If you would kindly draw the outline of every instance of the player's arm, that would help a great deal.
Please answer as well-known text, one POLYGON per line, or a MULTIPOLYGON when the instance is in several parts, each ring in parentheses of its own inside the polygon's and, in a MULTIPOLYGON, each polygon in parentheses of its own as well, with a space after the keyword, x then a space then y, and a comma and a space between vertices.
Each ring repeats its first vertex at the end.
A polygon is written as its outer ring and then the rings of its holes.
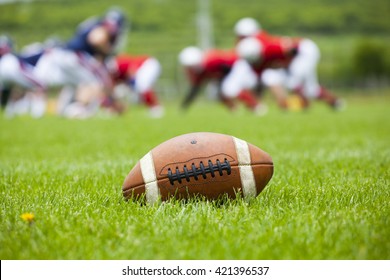
POLYGON ((281 37, 280 41, 281 47, 283 51, 286 56, 291 58, 297 55, 298 51, 298 40, 300 39, 288 37, 281 37))

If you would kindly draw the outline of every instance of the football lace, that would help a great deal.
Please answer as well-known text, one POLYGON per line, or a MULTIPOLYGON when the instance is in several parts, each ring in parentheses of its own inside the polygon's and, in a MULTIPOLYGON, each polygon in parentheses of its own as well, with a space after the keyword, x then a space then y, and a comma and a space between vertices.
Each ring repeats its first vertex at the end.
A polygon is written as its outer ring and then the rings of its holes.
POLYGON ((211 159, 206 166, 201 160, 197 168, 194 162, 189 169, 185 164, 181 172, 177 166, 174 173, 171 168, 168 168, 168 177, 171 185, 174 185, 174 182, 177 181, 182 184, 182 179, 184 179, 188 182, 190 182, 190 178, 195 178, 193 179, 198 180, 198 176, 202 176, 204 180, 207 178, 207 174, 211 173, 211 177, 215 177, 215 172, 218 172, 221 177, 225 169, 227 175, 231 175, 231 167, 229 161, 225 158, 223 163, 217 158, 216 163, 212 163, 211 159))

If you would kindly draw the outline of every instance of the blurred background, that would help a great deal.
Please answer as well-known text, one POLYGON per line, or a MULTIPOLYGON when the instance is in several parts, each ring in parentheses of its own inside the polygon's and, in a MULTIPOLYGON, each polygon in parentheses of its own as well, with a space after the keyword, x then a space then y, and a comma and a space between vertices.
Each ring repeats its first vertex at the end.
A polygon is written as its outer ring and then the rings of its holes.
POLYGON ((154 56, 159 59, 163 67, 162 75, 158 85, 162 98, 168 100, 184 94, 186 82, 177 61, 177 56, 181 49, 190 45, 197 45, 203 48, 217 48, 228 49, 233 47, 235 42, 233 27, 237 20, 243 17, 252 17, 258 20, 263 29, 272 34, 300 37, 307 37, 313 39, 321 49, 322 56, 319 68, 320 81, 329 88, 342 90, 347 93, 357 88, 367 94, 371 91, 365 89, 381 90, 390 86, 390 0, 275 0, 271 1, 259 0, 120 0, 113 1, 101 0, 86 0, 0 0, 0 33, 9 35, 14 39, 17 51, 26 45, 52 37, 65 41, 71 37, 79 23, 89 17, 103 14, 110 6, 117 6, 123 9, 129 20, 127 39, 123 47, 123 52, 134 54, 146 54, 154 56))

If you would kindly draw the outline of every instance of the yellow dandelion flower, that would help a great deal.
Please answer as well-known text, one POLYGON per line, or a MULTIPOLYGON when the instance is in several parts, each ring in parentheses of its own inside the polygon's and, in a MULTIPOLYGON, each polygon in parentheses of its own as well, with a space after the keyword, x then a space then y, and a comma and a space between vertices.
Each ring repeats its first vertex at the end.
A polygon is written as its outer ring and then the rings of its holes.
POLYGON ((29 223, 32 223, 33 222, 35 217, 33 213, 23 213, 20 217, 25 221, 29 223))

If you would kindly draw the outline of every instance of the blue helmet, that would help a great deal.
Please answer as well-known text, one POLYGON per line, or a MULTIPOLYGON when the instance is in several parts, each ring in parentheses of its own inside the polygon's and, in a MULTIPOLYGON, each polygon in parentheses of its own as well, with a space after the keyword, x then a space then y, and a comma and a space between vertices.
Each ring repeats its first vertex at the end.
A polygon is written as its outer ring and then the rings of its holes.
POLYGON ((104 23, 108 25, 112 28, 114 33, 120 33, 125 26, 126 22, 126 17, 124 13, 123 13, 121 9, 114 7, 115 8, 110 8, 105 14, 103 18, 104 23))

